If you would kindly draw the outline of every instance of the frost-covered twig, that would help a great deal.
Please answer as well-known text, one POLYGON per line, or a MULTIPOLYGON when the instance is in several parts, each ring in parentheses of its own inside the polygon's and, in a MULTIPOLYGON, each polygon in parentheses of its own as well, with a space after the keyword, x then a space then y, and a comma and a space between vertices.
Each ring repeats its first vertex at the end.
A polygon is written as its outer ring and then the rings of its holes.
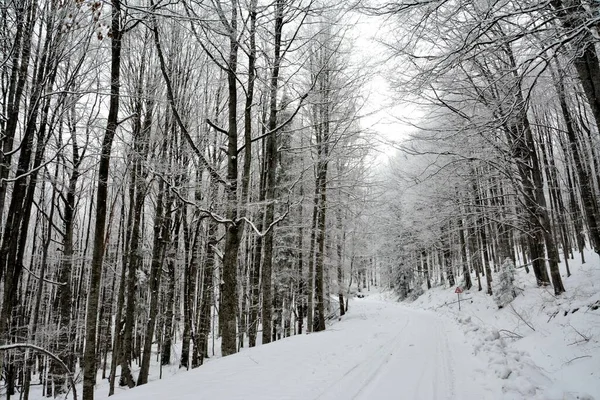
POLYGON ((534 331, 536 331, 534 327, 527 321, 524 318, 520 313, 516 311, 512 304, 509 304, 510 307, 516 316, 522 321, 531 329, 534 331))
POLYGON ((501 329, 497 331, 499 332, 497 333, 503 333, 503 332, 507 334, 507 337, 519 339, 523 338, 524 337, 514 332, 505 329, 501 329))
POLYGON ((590 358, 593 356, 589 355, 586 355, 582 356, 576 357, 562 364, 564 365, 562 366, 567 365, 572 362, 578 359, 586 358, 590 358))
POLYGON ((584 339, 582 340, 589 343, 590 337, 587 336, 578 331, 578 330, 569 323, 569 326, 579 335, 584 339))
POLYGON ((552 314, 550 316, 547 322, 551 322, 549 321, 556 316, 559 312, 559 310, 556 311, 552 314))

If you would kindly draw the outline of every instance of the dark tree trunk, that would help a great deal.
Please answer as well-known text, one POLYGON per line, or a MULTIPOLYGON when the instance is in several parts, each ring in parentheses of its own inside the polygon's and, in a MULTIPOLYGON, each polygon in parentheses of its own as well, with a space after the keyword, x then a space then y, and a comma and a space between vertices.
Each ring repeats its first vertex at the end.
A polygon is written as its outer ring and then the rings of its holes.
MULTIPOLYGON (((555 78, 555 83, 560 105, 566 128, 567 137, 574 162, 579 182, 579 191, 584 208, 586 221, 588 226, 590 243, 596 253, 600 255, 600 211, 597 203, 595 199, 593 183, 592 177, 588 175, 588 171, 581 154, 581 148, 579 145, 574 120, 568 107, 564 84, 562 76, 555 78)), ((579 242, 580 251, 582 246, 580 237, 579 242)))
POLYGON ((114 390, 116 378, 116 373, 117 367, 120 361, 121 349, 121 341, 122 337, 121 333, 123 328, 123 313, 125 301, 126 274, 127 270, 126 267, 127 263, 126 261, 129 237, 128 228, 131 223, 132 213, 129 214, 125 223, 125 195, 123 194, 122 198, 121 221, 123 232, 122 231, 123 243, 123 253, 117 298, 115 321, 115 334, 113 338, 113 346, 111 366, 109 377, 109 396, 114 395, 114 390))
MULTIPOLYGON (((193 330, 194 313, 196 294, 196 286, 198 271, 198 267, 201 249, 200 230, 202 226, 200 221, 197 221, 193 232, 184 226, 184 234, 186 243, 191 243, 189 262, 186 265, 184 273, 184 296, 183 301, 184 325, 181 354, 180 367, 188 369, 192 366, 190 362, 190 346, 195 334, 193 330)), ((199 200, 198 195, 196 200, 199 200)), ((195 192, 199 195, 198 191, 195 192)))
POLYGON ((426 251, 422 249, 421 253, 421 257, 423 264, 423 271, 425 275, 426 279, 427 287, 428 290, 432 288, 430 277, 429 265, 426 251))
POLYGON ((161 351, 161 366, 169 365, 171 361, 171 349, 174 335, 173 328, 175 293, 175 262, 179 239, 179 233, 181 222, 181 217, 178 213, 177 219, 174 224, 173 239, 169 251, 171 254, 167 262, 167 266, 168 280, 166 292, 165 311, 164 338, 161 351))
POLYGON ((231 221, 226 227, 225 243, 223 261, 223 281, 221 297, 222 303, 220 311, 220 317, 222 337, 222 355, 225 356, 236 353, 238 297, 237 280, 238 253, 240 242, 240 228, 238 220, 237 199, 238 170, 237 147, 238 136, 237 127, 237 73, 238 54, 237 29, 238 5, 237 0, 232 0, 231 20, 227 23, 223 22, 229 32, 229 52, 227 73, 229 97, 228 102, 228 135, 227 158, 227 206, 226 217, 231 221))
MULTIPOLYGON (((57 316, 59 332, 58 346, 54 353, 63 361, 70 371, 74 371, 74 352, 73 341, 74 337, 71 327, 71 310, 72 304, 71 277, 73 265, 74 248, 73 243, 76 200, 75 196, 80 172, 79 168, 81 162, 78 144, 74 114, 75 110, 71 109, 71 116, 72 120, 70 124, 72 149, 72 168, 67 193, 64 197, 63 226, 64 231, 63 238, 63 252, 60 266, 59 281, 64 284, 58 286, 56 295, 58 302, 57 316)), ((50 368, 50 373, 54 380, 54 395, 57 396, 65 393, 65 385, 66 381, 62 367, 57 362, 53 361, 50 368)))
POLYGON ((309 253, 308 268, 308 272, 307 315, 307 332, 309 333, 314 331, 314 312, 315 278, 315 250, 319 210, 319 193, 320 189, 318 183, 315 186, 315 191, 313 201, 313 208, 311 229, 309 253))
POLYGON ((323 135, 324 140, 321 145, 323 146, 321 157, 325 160, 319 163, 318 171, 319 201, 319 207, 317 229, 317 233, 315 238, 317 250, 315 264, 315 298, 316 306, 314 319, 316 324, 314 331, 320 331, 325 330, 325 304, 324 281, 324 270, 325 240, 326 217, 327 201, 327 168, 328 162, 326 159, 328 156, 328 132, 323 135))
POLYGON ((471 277, 467 255, 467 249, 465 237, 465 232, 462 217, 458 217, 458 225, 460 244, 461 253, 465 283, 465 289, 470 290, 472 286, 472 282, 471 277))
POLYGON ((274 49, 273 66, 270 81, 270 97, 268 131, 265 159, 266 169, 266 196, 267 204, 265 212, 265 227, 269 230, 264 237, 264 251, 261 282, 263 298, 262 319, 262 343, 266 344, 271 341, 272 319, 272 303, 273 299, 272 282, 273 238, 273 228, 269 229, 274 222, 276 172, 278 159, 277 154, 277 137, 278 105, 277 101, 280 65, 281 59, 281 46, 283 22, 283 0, 276 0, 275 5, 274 49))
MULTIPOLYGON (((255 237, 253 252, 253 257, 250 278, 250 313, 249 330, 248 334, 249 338, 249 347, 254 347, 256 343, 257 332, 259 323, 259 313, 260 305, 259 301, 260 291, 260 271, 262 247, 262 236, 255 237)), ((262 229, 262 222, 258 221, 256 225, 258 229, 262 229)))
POLYGON ((487 240, 484 223, 484 217, 482 209, 482 204, 477 181, 473 179, 473 187, 472 187, 474 198, 476 216, 475 227, 470 234, 474 260, 480 292, 482 290, 480 278, 480 275, 485 271, 484 275, 486 276, 487 290, 488 295, 492 295, 492 278, 489 263, 489 256, 487 250, 487 240), (481 255, 483 255, 483 268, 481 264, 482 260, 481 255))
MULTIPOLYGON (((299 281, 298 286, 298 292, 296 297, 297 307, 298 334, 302 334, 303 330, 304 318, 306 310, 306 281, 303 276, 304 260, 303 242, 304 230, 301 223, 298 232, 297 258, 298 266, 298 277, 299 281)), ((299 208, 300 215, 299 220, 302 221, 302 207, 299 208)), ((301 184, 300 195, 302 198, 303 187, 301 184)))
POLYGON ((166 213, 172 202, 165 200, 166 190, 164 181, 160 178, 158 190, 159 191, 156 203, 156 210, 155 214, 153 248, 149 281, 150 301, 146 331, 143 349, 141 366, 138 378, 137 385, 142 385, 148 383, 148 378, 154 333, 158 311, 158 304, 159 292, 166 246, 169 241, 169 237, 171 226, 169 217, 166 213))
MULTIPOLYGON (((573 234, 580 255, 582 264, 585 263, 584 248, 585 250, 585 237, 584 232, 582 211, 578 202, 575 197, 576 191, 575 184, 572 182, 576 179, 572 167, 571 153, 561 138, 560 138, 560 142, 566 162, 565 163, 565 172, 567 184, 567 188, 569 195, 569 209, 571 213, 571 219, 573 224, 574 230, 573 234)), ((577 190, 579 190, 581 186, 577 185, 577 190)))
MULTIPOLYGON (((38 1, 32 1, 27 8, 24 7, 26 3, 16 3, 16 26, 11 70, 8 93, 6 122, 0 125, 3 129, 1 141, 3 150, 0 156, 0 178, 3 182, 9 175, 15 135, 18 127, 21 109, 21 99, 27 83, 28 73, 31 54, 31 47, 36 17, 38 9, 38 1)), ((0 219, 4 214, 5 199, 8 185, 4 184, 0 186, 0 219)), ((4 273, 5 266, 0 264, 0 280, 4 273)), ((0 329, 0 335, 4 334, 4 330, 0 329)))
POLYGON ((210 330, 211 320, 211 309, 213 301, 213 275, 216 262, 215 257, 216 257, 214 249, 217 243, 216 238, 217 226, 213 223, 209 221, 206 250, 206 261, 203 270, 200 315, 201 315, 200 324, 198 328, 198 341, 197 345, 200 355, 199 365, 204 364, 204 359, 208 357, 208 338, 210 330))
POLYGON ((591 21, 586 21, 585 18, 592 15, 586 8, 581 0, 551 0, 550 4, 557 14, 560 21, 566 30, 568 35, 573 37, 572 41, 574 49, 577 55, 573 58, 573 62, 583 89, 587 101, 590 106, 597 128, 600 129, 600 65, 595 45, 596 40, 593 36, 590 27, 582 28, 585 25, 589 25, 591 21))
POLYGON ((102 145, 98 173, 98 184, 96 200, 96 217, 94 235, 93 252, 90 275, 90 283, 88 291, 88 303, 86 315, 85 346, 82 365, 84 370, 83 379, 83 400, 94 400, 94 388, 96 380, 96 356, 95 352, 96 344, 98 303, 99 291, 101 281, 104 251, 105 221, 107 212, 109 167, 113 139, 116 131, 118 120, 120 80, 121 44, 121 33, 120 0, 112 0, 111 49, 111 93, 107 121, 107 125, 102 145))
MULTIPOLYGON (((516 101, 516 113, 513 117, 513 123, 506 126, 506 130, 512 147, 514 157, 517 162, 523 192, 525 212, 527 213, 531 230, 529 242, 535 274, 539 284, 543 284, 548 281, 543 245, 545 242, 555 294, 559 294, 565 291, 558 267, 558 251, 553 237, 552 228, 548 215, 547 204, 544 192, 544 186, 542 174, 531 127, 527 114, 527 104, 521 92, 521 88, 518 86, 513 89, 516 101)), ((515 82, 519 81, 516 68, 516 62, 511 48, 507 45, 506 50, 515 82)))
POLYGON ((342 317, 345 313, 344 303, 343 288, 343 246, 344 238, 342 220, 341 214, 341 210, 338 209, 338 222, 338 234, 339 236, 336 248, 338 260, 337 271, 338 296, 340 315, 342 317))

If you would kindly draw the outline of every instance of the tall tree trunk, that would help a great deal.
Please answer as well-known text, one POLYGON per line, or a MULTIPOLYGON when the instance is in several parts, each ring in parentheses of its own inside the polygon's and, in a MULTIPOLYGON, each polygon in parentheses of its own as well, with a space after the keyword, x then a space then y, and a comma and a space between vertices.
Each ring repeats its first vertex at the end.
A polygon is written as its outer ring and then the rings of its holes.
MULTIPOLYGON (((9 175, 15 135, 18 127, 21 109, 21 101, 27 82, 33 34, 38 8, 38 1, 34 0, 25 8, 25 3, 16 3, 16 27, 11 70, 8 93, 6 122, 1 125, 4 129, 1 140, 3 150, 0 156, 0 178, 3 182, 9 175)), ((4 184, 0 186, 0 220, 4 215, 5 199, 8 185, 4 184)), ((4 265, 0 265, 0 280, 4 273, 4 265)), ((0 328, 0 336, 4 333, 0 328)))
POLYGON ((175 263, 177 250, 179 241, 179 234, 181 222, 181 215, 178 214, 177 219, 174 224, 173 237, 169 250, 172 256, 168 258, 167 265, 168 280, 166 292, 165 311, 164 339, 162 344, 161 355, 161 366, 169 365, 171 361, 171 349, 173 341, 173 327, 175 295, 175 263))
POLYGON ((327 201, 327 189, 328 143, 329 137, 327 126, 323 137, 323 141, 320 145, 322 147, 318 169, 318 175, 317 184, 319 187, 319 191, 317 233, 315 240, 317 249, 315 263, 315 296, 316 310, 314 332, 325 330, 325 304, 324 281, 324 275, 325 237, 327 201))
MULTIPOLYGON (((297 312, 298 334, 302 334, 303 332, 304 317, 306 312, 306 280, 303 275, 304 263, 304 231, 303 224, 299 223, 297 238, 298 239, 297 250, 297 255, 296 257, 298 265, 298 270, 297 274, 298 278, 298 291, 296 296, 297 312)), ((301 181, 300 183, 299 196, 302 198, 304 194, 304 187, 301 181)), ((303 221, 303 207, 301 206, 298 211, 299 213, 299 221, 303 221)))
POLYGON ((276 0, 275 4, 274 53, 270 84, 270 98, 268 130, 265 159, 266 167, 266 196, 265 227, 270 230, 264 236, 264 251, 261 282, 263 298, 262 321, 263 326, 262 333, 262 343, 266 344, 271 342, 272 318, 272 303, 273 299, 272 286, 273 235, 272 225, 274 220, 276 175, 278 157, 277 156, 277 123, 278 105, 277 101, 279 76, 281 57, 281 46, 283 22, 283 0, 276 0))
MULTIPOLYGON (((254 347, 256 344, 256 340, 259 322, 259 314, 260 304, 259 300, 260 292, 260 271, 262 248, 262 235, 255 238, 253 253, 252 265, 250 275, 250 313, 249 330, 248 334, 249 338, 249 347, 254 347)), ((257 228, 262 230, 262 222, 259 220, 256 224, 257 228)))
MULTIPOLYGON (((135 381, 131 372, 132 355, 134 351, 134 333, 137 287, 138 271, 143 263, 141 255, 142 249, 142 214, 147 190, 145 179, 147 174, 143 172, 142 160, 146 158, 148 137, 144 136, 149 133, 150 121, 144 123, 148 126, 142 127, 142 92, 141 87, 145 68, 141 68, 139 75, 138 97, 135 101, 136 114, 133 125, 133 149, 131 154, 132 162, 130 178, 130 206, 131 224, 127 226, 130 234, 127 262, 126 302, 121 342, 121 352, 120 363, 121 367, 120 386, 135 387, 135 381)), ((151 114, 146 117, 151 119, 151 114)))
MULTIPOLYGON (((189 261, 185 267, 184 276, 184 295, 183 302, 184 324, 180 365, 180 368, 184 368, 188 369, 192 366, 190 358, 190 342, 193 340, 195 333, 193 329, 194 313, 196 294, 196 282, 197 280, 201 241, 200 237, 201 221, 196 221, 192 226, 194 227, 193 231, 189 228, 184 227, 184 234, 186 243, 191 243, 189 261)), ((199 188, 196 192, 196 200, 199 200, 199 188)), ((187 218, 184 213, 184 223, 187 218)))
POLYGON ((589 174, 582 158, 581 149, 579 145, 574 121, 568 106, 563 77, 560 75, 554 79, 562 114, 565 124, 567 137, 574 162, 579 182, 579 191, 584 208, 586 221, 588 226, 590 243, 596 253, 600 255, 600 209, 595 199, 593 184, 593 180, 589 174))
POLYGON ((492 278, 489 263, 489 256, 487 250, 487 239, 485 229, 481 198, 476 178, 473 179, 472 189, 474 197, 475 210, 477 217, 471 234, 473 254, 474 254, 475 267, 478 272, 477 275, 479 287, 479 291, 481 291, 480 272, 483 272, 485 267, 485 272, 487 287, 487 294, 492 296, 492 278), (481 253, 483 256, 484 267, 481 266, 481 253))
POLYGON ((555 231, 556 235, 555 242, 558 242, 558 237, 560 237, 562 242, 564 261, 567 273, 567 277, 571 276, 569 265, 569 247, 568 238, 564 231, 566 223, 564 216, 565 212, 559 188, 560 188, 552 151, 552 143, 550 137, 550 132, 542 132, 540 140, 540 146, 544 171, 548 185, 551 203, 551 211, 554 211, 555 218, 555 231))
POLYGON ((127 264, 126 258, 128 253, 129 243, 129 228, 134 213, 129 213, 125 222, 125 196, 124 192, 122 196, 121 219, 123 243, 123 248, 119 286, 117 296, 115 320, 115 334, 113 337, 113 342, 111 359, 111 367, 109 375, 109 396, 114 395, 114 391, 117 367, 120 363, 123 323, 124 325, 123 314, 125 306, 125 296, 127 264))
POLYGON ((573 36, 574 48, 576 55, 573 59, 573 63, 582 86, 585 96, 590 107, 598 130, 600 130, 600 64, 596 48, 594 44, 596 40, 588 27, 581 29, 585 25, 589 25, 590 21, 584 19, 591 14, 581 0, 550 0, 551 6, 556 12, 561 23, 566 30, 569 36, 573 36))
POLYGON ((311 230, 309 251, 308 270, 307 278, 308 282, 307 305, 307 333, 314 332, 314 307, 315 285, 315 273, 314 269, 315 261, 315 249, 319 209, 319 185, 315 184, 315 191, 313 199, 313 208, 311 230))
POLYGON ((569 209, 572 216, 571 218, 574 229, 573 235, 575 236, 575 240, 581 259, 581 264, 585 263, 585 257, 584 253, 585 245, 585 239, 583 223, 583 213, 578 202, 575 197, 576 191, 580 189, 579 185, 575 188, 574 180, 576 179, 574 169, 572 166, 573 161, 572 160, 571 153, 566 145, 561 138, 559 138, 560 144, 566 161, 565 164, 565 172, 567 184, 567 188, 569 195, 569 209))
POLYGON ((107 121, 107 125, 102 145, 98 173, 98 181, 96 201, 96 217, 94 235, 93 252, 90 275, 90 283, 88 291, 88 303, 86 315, 85 346, 82 365, 84 370, 83 383, 83 400, 94 400, 94 388, 96 380, 96 356, 95 351, 96 343, 99 288, 101 283, 104 249, 105 223, 107 209, 109 168, 112 144, 118 122, 120 86, 121 38, 121 31, 120 0, 111 0, 112 9, 111 38, 111 71, 110 100, 107 121))
MULTIPOLYGON (((246 100, 244 116, 244 161, 242 181, 242 198, 244 202, 249 202, 249 187, 251 170, 252 150, 252 121, 253 117, 252 112, 254 97, 254 89, 256 77, 256 40, 257 0, 251 0, 249 12, 250 21, 249 32, 248 73, 248 84, 246 94, 246 100)), ((255 246, 249 261, 251 263, 249 267, 250 271, 249 284, 249 314, 248 329, 249 347, 254 347, 256 344, 256 338, 258 327, 260 285, 260 270, 262 247, 262 237, 258 236, 255 240, 255 246)), ((259 197, 263 197, 264 191, 264 168, 260 167, 259 197)), ((259 218, 257 225, 259 230, 262 230, 262 218, 259 218)), ((263 198, 258 201, 263 201, 263 198)))
MULTIPOLYGON (((557 295, 565 291, 560 274, 558 264, 558 251, 553 237, 552 228, 548 215, 546 198, 544 192, 544 184, 535 142, 527 114, 527 104, 522 94, 520 86, 514 88, 515 99, 517 103, 516 114, 512 123, 506 127, 511 137, 514 153, 516 159, 524 193, 524 205, 530 220, 530 226, 533 230, 530 237, 530 247, 537 255, 532 254, 534 270, 541 284, 547 281, 547 272, 544 259, 543 243, 545 243, 554 291, 557 295)), ((506 49, 515 83, 520 81, 517 72, 516 62, 511 48, 507 44, 506 49)))
POLYGON ((467 257, 467 247, 465 237, 465 232, 462 217, 457 218, 458 226, 460 243, 460 247, 463 267, 463 271, 465 282, 465 289, 470 290, 472 286, 471 273, 470 275, 469 265, 467 257))
POLYGON ((223 259, 223 281, 221 297, 222 303, 220 314, 222 337, 222 355, 226 356, 237 352, 237 319, 238 301, 237 278, 238 253, 240 242, 240 227, 238 219, 237 194, 238 176, 237 142, 238 137, 237 126, 237 79, 238 47, 237 36, 238 0, 231 0, 231 19, 227 24, 224 16, 221 17, 229 33, 229 50, 227 74, 229 99, 228 100, 228 127, 227 164, 227 207, 226 216, 231 222, 226 225, 225 245, 223 259))
POLYGON ((201 316, 200 325, 198 328, 198 341, 197 345, 200 353, 200 365, 204 364, 204 359, 208 357, 208 340, 211 322, 211 309, 213 301, 213 295, 214 287, 213 280, 215 264, 215 259, 216 255, 214 249, 217 243, 216 239, 217 225, 210 221, 207 231, 206 259, 203 270, 200 314, 201 316))
MULTIPOLYGON (((337 274, 338 292, 338 296, 340 315, 342 317, 345 313, 344 303, 343 288, 343 247, 345 236, 343 228, 342 215, 342 211, 340 206, 338 206, 337 211, 337 225, 338 235, 336 247, 337 257, 337 274)), ((341 196, 341 189, 339 193, 341 196)))
MULTIPOLYGON (((40 267, 39 276, 35 293, 35 301, 30 319, 28 338, 28 343, 36 343, 36 336, 38 329, 42 296, 44 293, 44 281, 46 274, 46 270, 48 266, 48 250, 52 241, 53 223, 55 208, 56 188, 53 188, 50 204, 50 211, 48 215, 47 231, 42 248, 42 256, 40 262, 40 267)), ((23 373, 23 385, 22 396, 23 400, 28 400, 29 398, 31 376, 35 365, 35 358, 26 350, 25 363, 23 373)), ((54 175, 54 180, 57 180, 58 172, 58 166, 54 175)))
POLYGON ((150 303, 142 356, 141 368, 138 377, 137 385, 142 385, 147 383, 148 379, 152 347, 157 317, 159 292, 166 244, 169 242, 170 226, 170 217, 166 215, 170 206, 171 202, 165 199, 166 190, 164 180, 160 178, 158 190, 158 197, 156 201, 156 207, 154 229, 153 249, 149 281, 150 299, 150 303))
MULTIPOLYGON (((58 302, 57 316, 59 332, 59 337, 55 354, 61 358, 70 371, 74 371, 74 352, 73 341, 74 337, 71 327, 71 310, 72 304, 71 277, 73 265, 74 248, 73 243, 77 185, 80 174, 79 166, 81 162, 75 122, 75 110, 73 106, 69 113, 70 123, 70 134, 72 149, 72 169, 66 196, 64 196, 63 227, 63 249, 59 275, 59 281, 63 284, 58 286, 56 295, 58 302)), ((64 373, 61 366, 55 361, 51 361, 50 372, 54 379, 53 385, 55 397, 66 392, 64 373)))

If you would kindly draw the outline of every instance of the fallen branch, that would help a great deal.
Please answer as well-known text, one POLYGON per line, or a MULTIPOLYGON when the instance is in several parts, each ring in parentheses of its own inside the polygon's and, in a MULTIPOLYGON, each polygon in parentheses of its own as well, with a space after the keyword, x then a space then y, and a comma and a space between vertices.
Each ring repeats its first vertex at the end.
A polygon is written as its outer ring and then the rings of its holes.
POLYGON ((564 365, 562 366, 567 365, 574 361, 578 359, 586 358, 590 358, 593 356, 589 355, 586 355, 582 356, 576 357, 562 364, 564 365))
MULTIPOLYGON (((587 336, 578 331, 578 330, 569 323, 569 325, 576 333, 582 337, 583 341, 588 342, 589 342, 590 338, 590 337, 587 336)), ((580 340, 579 342, 581 342, 580 340)))
POLYGON ((567 344, 568 346, 575 345, 582 343, 586 343, 588 341, 584 340, 577 340, 577 341, 570 343, 567 344))
POLYGON ((525 323, 528 327, 534 331, 536 331, 534 327, 527 321, 524 318, 520 313, 516 311, 512 304, 509 304, 511 309, 518 318, 525 323))
POLYGON ((551 322, 549 321, 556 316, 559 312, 559 310, 558 310, 551 315, 550 316, 547 322, 551 322))
POLYGON ((520 339, 524 337, 514 332, 505 329, 501 329, 497 331, 499 332, 497 333, 503 333, 503 332, 507 334, 507 337, 512 338, 520 339))

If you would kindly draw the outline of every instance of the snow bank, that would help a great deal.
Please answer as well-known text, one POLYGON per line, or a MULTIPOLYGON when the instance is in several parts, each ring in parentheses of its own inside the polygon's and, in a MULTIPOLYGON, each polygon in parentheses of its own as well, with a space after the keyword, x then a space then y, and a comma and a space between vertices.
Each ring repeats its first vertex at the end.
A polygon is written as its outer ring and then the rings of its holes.
POLYGON ((476 280, 474 287, 462 294, 461 310, 459 312, 455 288, 439 287, 430 290, 409 306, 432 310, 459 323, 467 341, 473 345, 474 355, 485 360, 488 366, 487 375, 502 380, 503 399, 584 400, 600 399, 600 259, 591 252, 585 255, 588 263, 582 265, 579 260, 568 260, 573 275, 567 278, 565 272, 563 279, 567 292, 558 297, 553 294, 551 287, 537 287, 533 273, 528 274, 521 268, 516 271, 515 283, 520 293, 514 301, 502 309, 498 309, 492 298, 485 293, 485 278, 481 277, 484 291, 478 291, 476 280))

